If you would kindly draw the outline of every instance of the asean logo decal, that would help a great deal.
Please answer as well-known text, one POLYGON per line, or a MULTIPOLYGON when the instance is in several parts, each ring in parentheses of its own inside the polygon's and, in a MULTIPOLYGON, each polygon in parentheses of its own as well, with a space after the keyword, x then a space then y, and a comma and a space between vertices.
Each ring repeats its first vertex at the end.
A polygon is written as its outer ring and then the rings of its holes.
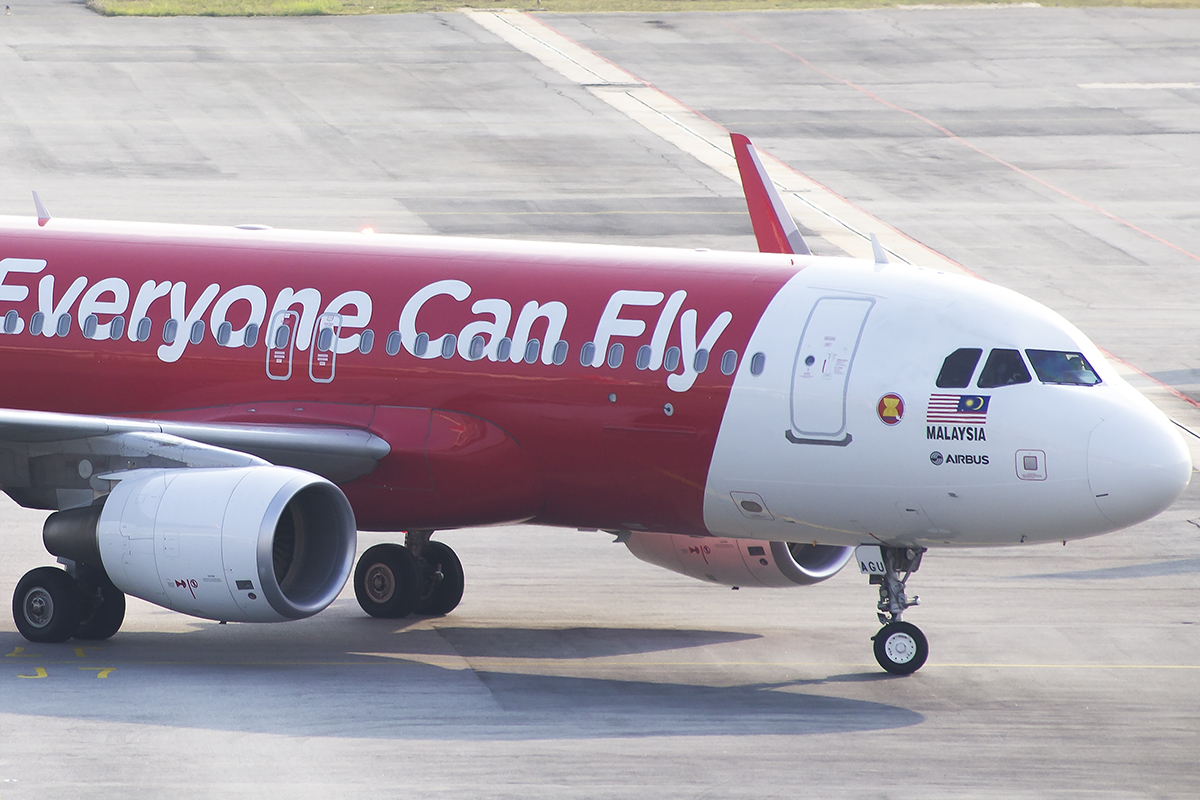
POLYGON ((905 408, 903 399, 897 394, 893 393, 889 393, 880 398, 877 405, 877 413, 881 421, 888 426, 893 426, 900 422, 903 417, 905 408))

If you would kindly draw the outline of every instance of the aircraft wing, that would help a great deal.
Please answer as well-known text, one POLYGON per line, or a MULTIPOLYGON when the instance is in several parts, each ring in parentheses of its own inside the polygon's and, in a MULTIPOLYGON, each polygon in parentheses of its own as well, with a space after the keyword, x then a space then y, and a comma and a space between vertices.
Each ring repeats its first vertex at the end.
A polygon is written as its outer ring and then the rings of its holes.
POLYGON ((228 467, 274 464, 307 470, 339 484, 369 473, 391 449, 386 440, 361 429, 331 426, 305 426, 163 421, 0 409, 0 486, 19 503, 28 507, 56 509, 89 504, 95 491, 108 490, 109 475, 147 468, 228 467))

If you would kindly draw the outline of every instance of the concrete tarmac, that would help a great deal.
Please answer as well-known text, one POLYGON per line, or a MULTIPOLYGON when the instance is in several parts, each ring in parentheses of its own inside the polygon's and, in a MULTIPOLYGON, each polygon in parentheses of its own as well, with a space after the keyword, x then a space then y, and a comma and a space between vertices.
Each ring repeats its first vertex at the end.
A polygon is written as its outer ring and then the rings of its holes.
MULTIPOLYGON (((439 533, 463 558, 468 592, 449 617, 389 622, 365 618, 349 590, 321 616, 280 626, 215 625, 132 600, 123 631, 102 645, 29 645, 0 617, 0 800, 24 797, 696 797, 1192 797, 1200 770, 1200 614, 1200 485, 1153 522, 1098 539, 1056 546, 931 553, 910 585, 925 601, 906 616, 931 637, 930 663, 909 679, 884 676, 870 656, 875 591, 849 570, 816 587, 762 592, 713 588, 638 562, 605 534, 518 527, 439 533)), ((332 19, 104 19, 67 0, 40 0, 0 18, 0 213, 32 214, 27 189, 37 188, 57 216, 412 232, 754 249, 740 191, 732 182, 459 13, 332 19)), ((1027 293, 1061 311, 1107 349, 1186 394, 1200 392, 1195 303, 1199 247, 1200 13, 1133 9, 967 8, 738 14, 541 16, 542 21, 724 126, 749 133, 760 147, 913 238, 991 280, 1027 293)), ((6 504, 0 507, 0 587, 44 562, 38 513, 6 504)), ((364 533, 359 549, 388 538, 364 533)))

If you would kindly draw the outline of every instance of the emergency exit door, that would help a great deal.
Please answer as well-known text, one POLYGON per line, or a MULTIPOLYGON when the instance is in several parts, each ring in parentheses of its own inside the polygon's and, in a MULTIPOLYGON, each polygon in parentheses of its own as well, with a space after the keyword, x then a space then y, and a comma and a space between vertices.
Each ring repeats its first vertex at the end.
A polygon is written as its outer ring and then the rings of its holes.
POLYGON ((851 439, 846 433, 846 393, 855 355, 867 316, 875 301, 869 298, 825 297, 816 302, 803 329, 794 365, 791 396, 792 427, 788 434, 789 440, 799 443, 828 444, 847 444, 851 439))

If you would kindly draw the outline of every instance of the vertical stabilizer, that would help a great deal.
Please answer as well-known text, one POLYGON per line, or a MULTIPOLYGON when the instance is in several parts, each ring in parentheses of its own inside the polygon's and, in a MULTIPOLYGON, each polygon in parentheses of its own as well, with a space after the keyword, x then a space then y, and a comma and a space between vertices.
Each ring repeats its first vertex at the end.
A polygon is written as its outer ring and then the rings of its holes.
POLYGON ((731 132, 731 139, 753 228, 760 252, 785 253, 805 255, 812 254, 784 205, 750 140, 744 135, 731 132))
POLYGON ((33 191, 33 197, 36 211, 38 215, 38 222, 39 226, 45 226, 51 217, 37 191, 33 191))

